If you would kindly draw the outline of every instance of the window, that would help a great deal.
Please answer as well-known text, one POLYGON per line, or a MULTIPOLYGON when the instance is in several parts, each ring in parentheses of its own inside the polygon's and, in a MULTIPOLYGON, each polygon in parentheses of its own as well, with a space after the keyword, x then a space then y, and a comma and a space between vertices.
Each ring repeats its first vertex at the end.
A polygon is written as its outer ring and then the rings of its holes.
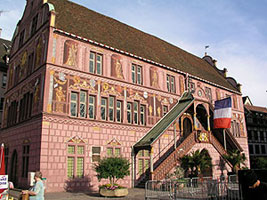
POLYGON ((22 99, 20 100, 19 109, 19 121, 22 121, 30 118, 31 116, 32 108, 33 94, 28 92, 29 93, 24 94, 22 99))
POLYGON ((146 117, 145 112, 145 107, 146 106, 142 105, 140 107, 140 123, 141 125, 145 125, 146 124, 145 115, 146 117))
POLYGON ((88 115, 89 113, 89 118, 91 119, 95 119, 95 96, 91 96, 90 94, 89 99, 89 108, 88 113, 89 111, 88 115))
POLYGON ((101 118, 102 120, 106 120, 106 116, 107 106, 107 99, 105 98, 101 98, 101 118))
POLYGON ((254 154, 253 145, 249 145, 249 154, 254 154))
POLYGON ((121 155, 121 149, 118 147, 107 147, 107 156, 110 156, 108 157, 112 156, 116 156, 117 157, 121 155))
POLYGON ((24 40, 25 30, 24 30, 22 31, 21 32, 19 38, 19 48, 22 47, 24 40))
POLYGON ((261 145, 261 152, 262 154, 266 154, 266 152, 265 145, 261 145))
POLYGON ((114 121, 114 97, 109 97, 109 119, 110 121, 114 121))
POLYGON ((128 123, 132 123, 132 103, 127 103, 127 121, 128 123))
POLYGON ((0 101, 0 111, 4 110, 3 109, 4 102, 4 98, 1 98, 0 101))
POLYGON ((90 73, 99 74, 97 75, 102 75, 103 58, 104 57, 100 54, 94 53, 95 52, 90 52, 89 70, 90 73))
POLYGON ((116 114, 117 112, 116 117, 116 121, 118 122, 122 122, 122 102, 121 101, 117 101, 116 104, 117 105, 116 110, 116 114))
POLYGON ((132 64, 132 83, 136 83, 137 84, 142 85, 142 67, 134 64, 132 64))
POLYGON ((255 145, 255 154, 260 154, 260 152, 259 145, 255 145))
POLYGON ((22 177, 26 178, 28 177, 29 161, 29 152, 30 146, 28 145, 24 145, 23 148, 22 163, 22 177))
POLYGON ((210 100, 208 101, 212 101, 212 97, 211 88, 205 87, 205 91, 206 97, 210 100))
POLYGON ((33 51, 30 55, 29 53, 28 60, 28 64, 27 75, 28 75, 32 72, 33 68, 33 61, 34 57, 34 53, 33 51))
POLYGON ((7 74, 5 73, 3 73, 2 80, 2 87, 5 88, 6 87, 7 79, 7 74))
POLYGON ((73 92, 71 92, 71 103, 70 108, 71 116, 77 117, 77 108, 78 94, 73 92))
POLYGON ((32 35, 36 32, 38 19, 38 14, 33 18, 32 22, 31 31, 31 35, 32 35))
POLYGON ((134 101, 133 106, 133 111, 134 119, 133 117, 134 121, 134 124, 138 124, 138 102, 134 101))
POLYGON ((135 101, 132 103, 128 102, 127 105, 127 123, 132 123, 136 125, 140 124, 141 125, 145 125, 146 123, 146 106, 144 105, 139 105, 141 104, 137 101, 135 101))
POLYGON ((72 178, 76 177, 81 178, 84 176, 84 153, 85 155, 84 148, 85 148, 84 145, 74 144, 69 144, 67 148, 67 156, 68 154, 67 163, 67 174, 68 178, 72 178), (75 165, 76 163, 76 167, 75 165))
POLYGON ((141 150, 140 152, 139 150, 138 157, 138 169, 139 175, 140 175, 146 172, 147 169, 148 171, 149 167, 149 151, 147 150, 141 150))
POLYGON ((166 113, 167 115, 168 110, 168 106, 163 106, 163 117, 166 113))
POLYGON ((86 109, 87 98, 87 93, 85 91, 81 91, 80 94, 80 117, 81 117, 85 118, 86 116, 87 107, 86 109))
POLYGON ((175 93, 176 89, 175 88, 175 77, 170 75, 167 75, 167 88, 168 92, 175 93))
POLYGON ((93 162, 97 162, 100 161, 100 156, 101 148, 99 147, 92 147, 92 160, 93 162))

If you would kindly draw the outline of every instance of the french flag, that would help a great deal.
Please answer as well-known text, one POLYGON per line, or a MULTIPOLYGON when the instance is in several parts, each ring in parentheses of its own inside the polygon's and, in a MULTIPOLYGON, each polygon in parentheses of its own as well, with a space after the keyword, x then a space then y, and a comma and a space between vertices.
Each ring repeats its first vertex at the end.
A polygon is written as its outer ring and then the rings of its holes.
POLYGON ((231 128, 231 120, 232 112, 231 114, 232 102, 231 97, 229 97, 224 99, 216 101, 215 100, 214 118, 214 127, 215 129, 220 128, 231 128))

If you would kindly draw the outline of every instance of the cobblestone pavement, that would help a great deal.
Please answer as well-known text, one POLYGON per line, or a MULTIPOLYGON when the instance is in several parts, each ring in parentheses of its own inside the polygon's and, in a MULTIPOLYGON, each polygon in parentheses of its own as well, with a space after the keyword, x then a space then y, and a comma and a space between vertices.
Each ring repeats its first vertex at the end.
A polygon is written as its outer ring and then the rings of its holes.
POLYGON ((129 193, 126 197, 116 198, 110 198, 102 197, 97 193, 72 193, 66 192, 50 193, 46 193, 45 196, 45 200, 92 200, 100 199, 107 200, 127 200, 125 199, 132 200, 144 200, 145 198, 145 189, 134 188, 130 188, 129 190, 128 188, 129 193))

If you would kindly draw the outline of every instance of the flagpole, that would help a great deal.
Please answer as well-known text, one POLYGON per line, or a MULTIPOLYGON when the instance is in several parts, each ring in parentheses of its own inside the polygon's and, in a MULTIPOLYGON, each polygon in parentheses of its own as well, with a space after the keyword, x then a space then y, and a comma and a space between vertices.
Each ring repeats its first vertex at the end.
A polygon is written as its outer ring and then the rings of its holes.
POLYGON ((223 133, 224 141, 224 148, 227 152, 226 145, 226 140, 225 129, 223 129, 223 133))
POLYGON ((2 163, 3 156, 4 150, 3 152, 4 147, 4 143, 2 143, 1 146, 1 152, 0 165, 0 170, 2 166, 1 167, 2 163))

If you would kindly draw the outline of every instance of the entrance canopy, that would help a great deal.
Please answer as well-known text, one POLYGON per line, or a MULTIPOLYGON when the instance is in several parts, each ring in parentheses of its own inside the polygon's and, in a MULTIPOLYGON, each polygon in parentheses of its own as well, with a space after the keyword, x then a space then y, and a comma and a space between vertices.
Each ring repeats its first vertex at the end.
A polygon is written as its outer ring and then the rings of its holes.
POLYGON ((194 101, 194 98, 190 92, 185 92, 174 107, 165 115, 150 129, 148 133, 144 136, 134 145, 134 149, 138 151, 138 150, 145 149, 149 149, 151 148, 153 143, 167 130, 172 123, 176 120, 191 106, 194 101))

